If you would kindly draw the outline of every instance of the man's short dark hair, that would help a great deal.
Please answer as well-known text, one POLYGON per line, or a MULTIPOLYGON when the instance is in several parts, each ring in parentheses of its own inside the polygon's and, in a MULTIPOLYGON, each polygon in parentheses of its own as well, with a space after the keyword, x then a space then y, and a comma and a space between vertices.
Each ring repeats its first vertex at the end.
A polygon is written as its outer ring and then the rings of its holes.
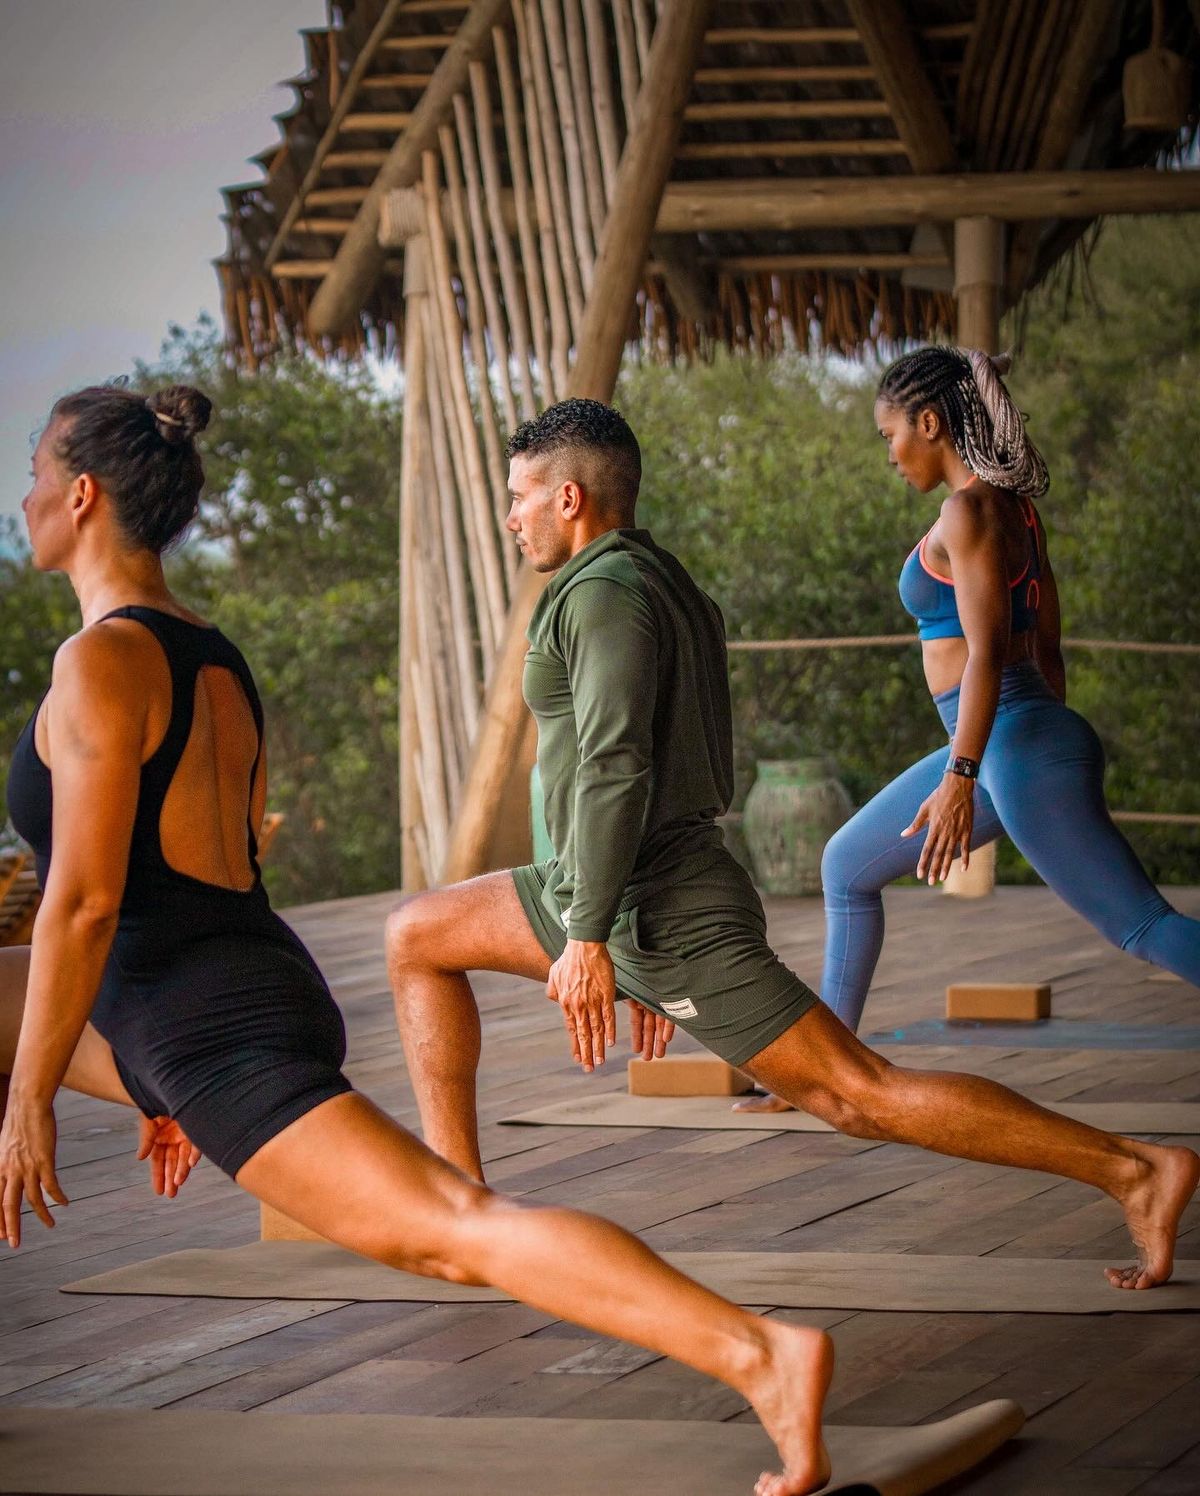
POLYGON ((601 503, 624 512, 632 510, 638 494, 641 475, 641 451, 632 429, 616 409, 591 399, 570 399, 553 405, 537 417, 520 425, 507 442, 505 454, 509 460, 517 456, 551 458, 560 455, 592 453, 603 460, 595 465, 590 479, 595 498, 601 503))

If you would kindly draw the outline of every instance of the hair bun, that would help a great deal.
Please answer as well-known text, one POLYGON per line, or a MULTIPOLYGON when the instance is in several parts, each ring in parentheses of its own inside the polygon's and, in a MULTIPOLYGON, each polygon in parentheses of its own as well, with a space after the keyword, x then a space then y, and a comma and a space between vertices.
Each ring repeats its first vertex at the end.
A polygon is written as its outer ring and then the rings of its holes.
POLYGON ((208 425, 212 410, 212 403, 202 392, 191 386, 174 385, 156 392, 147 398, 147 406, 155 418, 158 430, 165 440, 171 443, 189 442, 208 425))
POLYGON ((989 356, 989 361, 996 374, 1004 377, 1011 369, 1013 360, 1011 353, 1006 351, 989 356))

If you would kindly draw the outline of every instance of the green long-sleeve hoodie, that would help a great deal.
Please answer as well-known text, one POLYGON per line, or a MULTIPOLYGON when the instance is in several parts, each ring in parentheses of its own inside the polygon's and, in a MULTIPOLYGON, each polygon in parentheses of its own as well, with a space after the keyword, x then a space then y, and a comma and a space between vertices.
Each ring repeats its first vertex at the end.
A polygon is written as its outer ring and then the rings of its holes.
POLYGON ((722 838, 713 818, 727 809, 733 789, 732 728, 723 619, 718 606, 697 587, 676 557, 657 546, 645 529, 610 530, 577 553, 551 580, 531 617, 522 691, 539 729, 538 762, 545 798, 547 825, 556 856, 548 881, 572 939, 607 941, 617 914, 644 900, 655 889, 701 869, 721 854, 722 838))

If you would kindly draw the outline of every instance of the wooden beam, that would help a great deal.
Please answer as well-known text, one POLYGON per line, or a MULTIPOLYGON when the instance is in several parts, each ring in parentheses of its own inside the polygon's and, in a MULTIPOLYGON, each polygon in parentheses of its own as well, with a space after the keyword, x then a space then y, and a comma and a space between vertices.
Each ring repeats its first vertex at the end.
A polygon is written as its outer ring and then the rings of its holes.
POLYGON ((491 45, 491 29, 507 11, 510 0, 473 0, 468 13, 445 51, 401 136, 392 147, 356 217, 354 228, 344 239, 330 273, 315 294, 309 312, 309 332, 315 339, 340 334, 360 311, 383 268, 384 251, 377 241, 380 203, 386 190, 414 185, 420 176, 422 152, 436 146, 438 128, 449 117, 454 94, 467 87, 469 62, 485 55, 491 45))
MULTIPOLYGON (((705 44, 711 46, 753 44, 762 44, 770 46, 793 45, 857 44, 861 39, 857 27, 725 27, 710 30, 705 37, 705 44)), ((934 24, 920 28, 920 35, 927 40, 966 40, 973 30, 970 22, 934 24)))
POLYGON ((306 196, 319 179, 331 149, 336 142, 343 120, 350 109, 359 85, 394 21, 402 0, 388 0, 358 54, 332 111, 330 119, 297 191, 288 206, 264 259, 269 269, 279 257, 293 223, 307 207, 306 196))
POLYGON ((388 151, 382 148, 367 148, 330 152, 325 159, 325 167, 330 170, 341 170, 376 169, 387 159, 388 151))
POLYGON ((845 65, 766 66, 711 67, 698 69, 694 80, 696 84, 713 84, 746 85, 760 83, 872 81, 876 76, 875 70, 871 65, 851 64, 845 65))
POLYGON ((891 112, 886 102, 879 100, 833 99, 829 100, 794 100, 772 101, 751 100, 689 104, 684 112, 687 122, 705 122, 778 119, 888 118, 891 112))
POLYGON ((669 233, 874 227, 939 222, 984 215, 1007 221, 1046 217, 1083 218, 1113 214, 1138 214, 1200 211, 1200 170, 1144 170, 948 174, 933 177, 809 178, 672 183, 664 192, 657 229, 669 233))
POLYGON ((374 74, 361 79, 360 87, 366 90, 401 89, 423 89, 429 82, 433 74, 424 72, 374 74))
POLYGON ((390 52, 407 52, 423 50, 440 50, 449 49, 456 39, 454 33, 431 33, 431 34, 390 37, 383 43, 382 50, 390 52))
POLYGON ((341 133, 388 132, 404 130, 411 122, 414 116, 411 111, 366 111, 345 114, 341 124, 341 133))
POLYGON ((721 257, 716 264, 721 271, 744 273, 789 273, 826 270, 851 272, 859 270, 890 271, 912 268, 947 268, 950 264, 949 256, 940 254, 827 252, 721 257))
POLYGON ((899 136, 904 141, 914 172, 928 174, 950 171, 958 164, 950 131, 943 108, 930 82, 909 15, 900 0, 847 0, 848 8, 899 136))
MULTIPOLYGON (((632 307, 655 223, 656 211, 668 176, 713 0, 668 0, 662 6, 614 186, 577 345, 577 358, 568 380, 568 395, 610 400, 622 357, 632 307)), ((456 881, 480 871, 490 847, 504 789, 529 718, 521 696, 521 678, 527 643, 525 631, 534 606, 548 578, 523 563, 515 584, 505 634, 496 657, 492 681, 447 850, 442 880, 456 881)))
POLYGON ((676 153, 676 160, 759 159, 782 158, 801 159, 847 157, 894 157, 907 155, 905 147, 899 139, 856 138, 845 140, 818 138, 803 140, 762 139, 751 141, 721 142, 695 142, 681 144, 676 153))
POLYGON ((355 186, 351 187, 325 188, 318 189, 308 195, 306 206, 312 208, 324 208, 357 205, 363 201, 368 191, 367 187, 355 186))
POLYGON ((295 220, 291 232, 293 236, 318 236, 341 237, 353 227, 354 220, 350 218, 304 218, 295 220))
POLYGON ((706 34, 705 45, 710 46, 753 44, 784 45, 828 44, 833 43, 856 44, 859 39, 855 28, 833 27, 804 27, 800 28, 772 27, 726 27, 711 30, 706 34))

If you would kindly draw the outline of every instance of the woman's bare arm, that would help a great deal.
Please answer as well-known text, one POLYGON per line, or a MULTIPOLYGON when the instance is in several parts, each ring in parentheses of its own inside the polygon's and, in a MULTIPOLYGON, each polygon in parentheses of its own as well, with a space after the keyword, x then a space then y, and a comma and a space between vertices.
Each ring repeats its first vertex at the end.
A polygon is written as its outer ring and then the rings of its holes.
POLYGON ((92 1009, 117 924, 137 803, 147 715, 145 671, 132 666, 130 646, 120 629, 101 624, 66 642, 56 657, 47 723, 53 790, 53 860, 33 936, 27 995, 0 1144, 0 1206, 5 1234, 14 1246, 20 1241, 19 1207, 23 1196, 46 1224, 53 1224, 41 1190, 66 1203, 54 1173, 54 1130, 52 1102, 92 1009))

